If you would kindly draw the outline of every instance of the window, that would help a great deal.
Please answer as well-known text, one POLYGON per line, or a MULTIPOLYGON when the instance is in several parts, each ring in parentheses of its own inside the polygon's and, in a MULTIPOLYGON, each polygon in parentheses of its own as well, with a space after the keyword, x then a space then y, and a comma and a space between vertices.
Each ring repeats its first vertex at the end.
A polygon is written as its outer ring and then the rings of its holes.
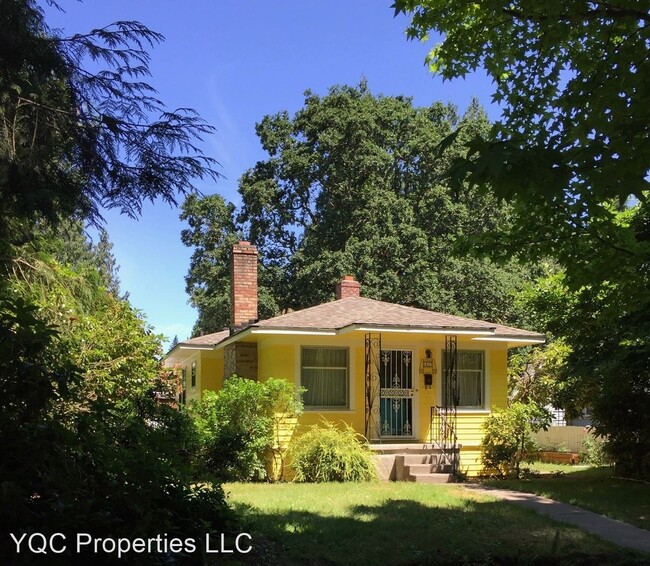
POLYGON ((306 390, 303 396, 305 408, 344 409, 349 408, 348 348, 303 347, 301 351, 301 384, 306 390))
POLYGON ((179 401, 182 405, 186 404, 186 382, 187 372, 185 367, 183 367, 181 371, 181 391, 179 395, 179 401))
POLYGON ((196 387, 196 362, 193 362, 191 366, 191 387, 196 387))
MULTIPOLYGON (((458 395, 457 399, 459 408, 483 408, 485 403, 485 386, 484 351, 457 350, 457 377, 458 395)), ((443 364, 443 399, 446 395, 447 388, 446 365, 444 351, 442 356, 443 364)))

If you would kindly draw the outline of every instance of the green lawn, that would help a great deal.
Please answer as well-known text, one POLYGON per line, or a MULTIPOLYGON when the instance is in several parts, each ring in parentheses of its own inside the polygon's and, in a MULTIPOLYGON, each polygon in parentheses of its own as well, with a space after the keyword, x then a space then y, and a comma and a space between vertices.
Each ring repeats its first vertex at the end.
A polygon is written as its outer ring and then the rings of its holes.
POLYGON ((522 467, 530 468, 532 472, 543 474, 552 474, 561 475, 567 473, 586 470, 593 467, 589 465, 568 465, 552 463, 535 462, 530 464, 526 464, 522 467))
MULTIPOLYGON (((613 468, 590 468, 552 464, 544 464, 543 472, 559 472, 554 475, 520 480, 495 480, 486 483, 500 487, 533 493, 575 505, 650 530, 650 484, 612 478, 613 468)), ((534 463, 531 467, 539 469, 534 463)))
POLYGON ((487 497, 468 493, 453 485, 435 486, 401 482, 395 483, 344 484, 228 484, 224 486, 230 501, 243 519, 243 528, 253 535, 254 552, 246 557, 247 563, 266 564, 474 564, 638 564, 645 563, 638 556, 591 536, 576 528, 557 524, 528 510, 487 497))

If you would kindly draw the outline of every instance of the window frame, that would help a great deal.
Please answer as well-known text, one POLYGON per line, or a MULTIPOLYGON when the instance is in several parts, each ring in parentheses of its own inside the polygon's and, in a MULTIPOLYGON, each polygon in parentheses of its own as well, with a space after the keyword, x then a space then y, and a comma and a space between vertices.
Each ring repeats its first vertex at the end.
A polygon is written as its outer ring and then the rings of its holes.
MULTIPOLYGON (((475 411, 479 412, 488 410, 488 389, 487 364, 487 351, 483 349, 473 349, 457 348, 457 354, 464 353, 476 353, 481 354, 481 405, 463 405, 459 403, 456 408, 460 411, 470 412, 475 411)), ((444 393, 446 385, 445 376, 446 378, 446 367, 445 350, 441 349, 441 378, 440 399, 444 399, 444 393)), ((457 370, 457 374, 464 371, 478 371, 476 370, 457 370)))
POLYGON ((197 377, 197 365, 196 361, 193 361, 191 365, 191 387, 194 388, 196 387, 197 377))
POLYGON ((350 411, 351 407, 351 403, 350 356, 350 348, 346 346, 312 345, 301 345, 300 350, 298 363, 299 375, 299 386, 304 387, 303 369, 323 369, 318 366, 303 366, 303 354, 305 350, 343 350, 346 354, 346 368, 333 366, 329 368, 338 370, 345 369, 345 393, 346 401, 345 405, 309 405, 304 402, 304 396, 303 394, 304 411, 330 411, 337 412, 350 411))

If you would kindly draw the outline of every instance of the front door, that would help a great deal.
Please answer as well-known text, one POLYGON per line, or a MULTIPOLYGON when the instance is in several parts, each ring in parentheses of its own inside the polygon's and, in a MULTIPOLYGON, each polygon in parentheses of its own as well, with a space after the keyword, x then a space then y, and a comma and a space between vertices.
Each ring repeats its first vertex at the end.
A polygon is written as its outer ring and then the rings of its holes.
POLYGON ((404 437, 408 438, 414 436, 413 423, 413 395, 414 397, 412 364, 413 353, 409 350, 382 350, 380 364, 380 403, 381 437, 404 437))

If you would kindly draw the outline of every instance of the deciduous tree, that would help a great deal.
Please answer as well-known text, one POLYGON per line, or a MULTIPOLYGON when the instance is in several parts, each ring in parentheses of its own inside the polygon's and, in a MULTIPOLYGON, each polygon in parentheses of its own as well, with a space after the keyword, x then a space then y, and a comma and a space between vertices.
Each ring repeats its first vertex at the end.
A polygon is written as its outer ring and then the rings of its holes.
POLYGON ((355 275, 367 297, 500 322, 522 323, 511 296, 529 274, 513 264, 498 266, 490 261, 452 253, 459 239, 471 234, 484 234, 509 221, 509 211, 492 197, 464 185, 452 190, 442 177, 453 159, 463 154, 463 141, 488 131, 489 125, 483 110, 475 102, 461 117, 453 106, 436 103, 426 108, 416 108, 408 97, 374 96, 363 83, 357 87, 335 86, 323 97, 307 91, 304 106, 293 117, 284 111, 263 118, 256 131, 268 156, 242 175, 239 187, 243 205, 233 225, 233 210, 216 196, 202 201, 190 196, 184 208, 191 228, 183 232, 184 242, 196 247, 187 282, 192 299, 198 306, 205 296, 220 296, 214 307, 200 309, 198 328, 206 331, 220 329, 201 322, 211 316, 223 324, 226 303, 228 235, 235 231, 246 232, 261 254, 261 296, 275 299, 265 303, 280 311, 307 307, 332 299, 336 283, 346 274, 355 275), (440 153, 438 145, 453 132, 459 132, 456 140, 440 153), (207 268, 199 259, 210 246, 215 246, 207 268))
POLYGON ((650 134, 649 77, 650 71, 650 8, 645 2, 521 2, 450 3, 437 0, 396 0, 394 8, 411 16, 410 37, 424 39, 433 31, 442 35, 427 59, 433 71, 450 80, 482 67, 495 82, 494 99, 502 105, 503 115, 487 137, 471 140, 467 157, 457 161, 453 173, 456 179, 466 180, 513 204, 513 221, 506 232, 482 239, 482 248, 490 254, 505 257, 514 252, 538 260, 547 256, 556 258, 563 269, 563 292, 574 316, 563 316, 579 326, 559 325, 558 331, 571 348, 565 376, 573 382, 572 392, 592 404, 599 433, 621 435, 616 460, 626 473, 647 474, 647 446, 642 440, 650 435, 646 416, 650 349, 650 218, 649 206, 650 134))

